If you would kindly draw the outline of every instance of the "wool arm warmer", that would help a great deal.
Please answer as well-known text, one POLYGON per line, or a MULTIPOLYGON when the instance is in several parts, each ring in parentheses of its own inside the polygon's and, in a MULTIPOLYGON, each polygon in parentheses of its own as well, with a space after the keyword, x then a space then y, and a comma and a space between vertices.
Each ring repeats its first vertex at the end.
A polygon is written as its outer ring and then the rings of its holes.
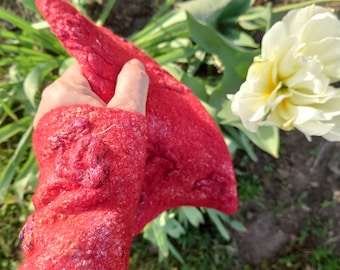
POLYGON ((30 216, 20 235, 23 251, 26 258, 19 270, 28 269, 88 269, 127 269, 128 265, 130 245, 134 234, 134 227, 135 215, 140 196, 145 172, 146 152, 146 123, 145 116, 137 113, 120 110, 95 107, 84 105, 58 108, 46 114, 40 121, 33 135, 33 142, 40 169, 39 184, 33 198, 36 213, 30 216))

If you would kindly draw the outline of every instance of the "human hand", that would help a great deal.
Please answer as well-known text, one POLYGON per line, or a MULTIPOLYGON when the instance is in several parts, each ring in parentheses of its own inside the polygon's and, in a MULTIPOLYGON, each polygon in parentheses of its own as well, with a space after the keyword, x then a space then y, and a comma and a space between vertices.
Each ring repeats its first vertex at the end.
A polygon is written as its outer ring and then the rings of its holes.
POLYGON ((132 59, 124 65, 118 76, 114 97, 106 105, 92 90, 86 78, 82 75, 80 67, 77 63, 73 65, 58 79, 46 88, 43 92, 40 104, 34 120, 34 126, 36 126, 43 115, 49 111, 57 107, 75 104, 87 104, 98 107, 117 108, 125 110, 138 112, 145 115, 147 94, 148 90, 149 80, 148 76, 145 71, 144 65, 138 59, 132 59))
POLYGON ((74 269, 115 269, 124 270, 128 268, 130 246, 133 239, 135 218, 145 175, 145 167, 147 155, 147 124, 145 110, 149 79, 141 62, 134 59, 125 64, 118 76, 114 97, 106 104, 93 92, 87 80, 82 74, 79 65, 73 65, 58 79, 44 90, 34 123, 35 127, 32 140, 39 167, 39 180, 33 199, 35 213, 30 216, 20 234, 25 259, 19 269, 60 269, 66 267, 74 269), (53 112, 47 113, 54 108, 53 112))

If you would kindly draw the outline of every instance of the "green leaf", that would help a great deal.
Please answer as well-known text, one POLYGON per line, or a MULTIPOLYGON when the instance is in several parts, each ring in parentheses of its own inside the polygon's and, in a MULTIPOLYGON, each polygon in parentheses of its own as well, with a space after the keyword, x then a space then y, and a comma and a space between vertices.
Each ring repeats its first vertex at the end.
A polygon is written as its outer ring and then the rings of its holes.
POLYGON ((26 116, 17 121, 10 123, 1 127, 0 130, 0 143, 2 143, 4 142, 15 135, 27 129, 27 127, 31 124, 32 120, 29 116, 26 116))
POLYGON ((39 12, 35 4, 35 0, 19 0, 23 5, 24 6, 29 9, 35 12, 35 13, 39 13, 39 12))
POLYGON ((0 29, 0 37, 4 39, 8 40, 17 44, 18 42, 18 41, 22 44, 28 47, 29 46, 31 46, 36 45, 36 41, 32 37, 24 35, 23 35, 20 33, 12 31, 9 31, 4 29, 0 29))
POLYGON ((170 53, 163 54, 160 56, 153 58, 161 65, 166 65, 164 64, 175 62, 179 60, 179 59, 191 57, 195 52, 196 51, 192 48, 182 48, 178 49, 175 49, 171 51, 168 52, 170 53))
POLYGON ((39 51, 35 49, 28 47, 21 47, 16 45, 2 44, 0 46, 0 52, 3 53, 14 53, 22 55, 24 55, 27 57, 39 57, 43 60, 46 60, 51 59, 51 56, 45 53, 39 51))
POLYGON ((215 1, 195 0, 181 3, 177 6, 185 10, 196 20, 204 25, 209 26, 219 33, 220 33, 232 40, 235 44, 254 48, 258 47, 251 37, 244 32, 240 31, 237 24, 239 16, 246 12, 250 5, 251 0, 219 0, 215 1))
POLYGON ((250 141, 248 137, 242 132, 238 130, 232 126, 224 126, 226 125, 222 126, 223 130, 229 135, 234 144, 236 144, 238 149, 241 149, 245 151, 252 161, 257 162, 258 160, 258 158, 254 150, 254 146, 250 141))
POLYGON ((30 186, 30 191, 32 192, 35 188, 37 184, 38 176, 38 168, 37 164, 33 150, 31 150, 29 154, 28 158, 24 164, 22 166, 13 186, 16 193, 19 199, 22 200, 27 190, 28 186, 30 186))
POLYGON ((279 148, 280 142, 279 129, 275 127, 271 126, 260 126, 255 133, 251 132, 247 130, 243 127, 241 128, 239 127, 250 140, 258 147, 274 157, 277 158, 279 157, 279 148))
MULTIPOLYGON (((38 30, 33 27, 30 22, 26 21, 19 17, 1 8, 0 9, 0 18, 5 21, 21 29, 22 31, 21 35, 26 37, 33 38, 35 41, 36 46, 42 47, 50 51, 55 53, 57 55, 62 55, 66 56, 67 53, 58 40, 53 34, 47 31, 38 30)), ((29 47, 25 47, 24 51, 30 49, 32 50, 31 46, 29 47)), ((6 44, 0 44, 0 48, 6 44)), ((37 49, 35 53, 38 53, 37 49)))
MULTIPOLYGON (((225 11, 226 7, 232 3, 232 0, 216 0, 212 1, 200 0, 196 0, 192 1, 189 1, 177 4, 178 7, 186 11, 196 20, 202 23, 213 27, 214 29, 217 24, 218 20, 225 11)), ((244 0, 237 0, 242 1, 244 0)))
POLYGON ((18 169, 19 165, 22 161, 25 156, 26 152, 29 147, 31 147, 31 133, 33 128, 32 124, 26 131, 23 136, 22 136, 16 149, 13 155, 10 159, 5 168, 1 173, 0 176, 0 204, 2 203, 5 196, 7 192, 8 188, 12 181, 18 169))
POLYGON ((166 218, 167 212, 164 212, 146 226, 143 231, 143 237, 147 239, 153 243, 158 247, 159 251, 159 261, 163 260, 164 258, 168 257, 169 253, 168 242, 167 233, 165 229, 166 223, 166 218))
POLYGON ((166 16, 167 12, 169 12, 169 11, 172 7, 176 1, 177 0, 165 0, 163 4, 157 11, 153 16, 150 21, 153 22, 166 16))
POLYGON ((224 133, 222 133, 224 140, 228 148, 230 154, 233 160, 234 158, 236 153, 239 148, 240 148, 238 144, 234 141, 232 137, 229 136, 224 133))
POLYGON ((178 10, 176 9, 171 11, 165 15, 155 20, 151 20, 143 29, 134 34, 129 37, 129 40, 133 42, 140 48, 144 50, 147 47, 151 47, 156 46, 160 43, 166 40, 171 40, 183 35, 188 36, 188 32, 186 28, 186 15, 184 11, 178 10), (164 39, 161 38, 164 33, 164 39))
POLYGON ((174 238, 178 238, 186 232, 183 227, 175 218, 174 213, 168 212, 164 212, 146 226, 143 231, 143 238, 147 239, 157 246, 159 250, 159 261, 161 261, 169 255, 169 250, 180 262, 184 262, 183 259, 175 248, 168 239, 168 235, 174 238))
POLYGON ((187 14, 189 31, 194 41, 204 50, 210 53, 215 54, 220 58, 224 66, 224 72, 221 84, 221 88, 224 94, 236 92, 246 77, 247 71, 255 56, 260 52, 256 50, 247 50, 235 45, 232 41, 223 36, 210 26, 202 24, 189 14, 187 14))
POLYGON ((178 38, 181 38, 188 37, 188 33, 186 25, 183 21, 179 21, 162 27, 157 26, 153 31, 148 33, 148 35, 142 38, 135 40, 134 43, 140 48, 149 52, 151 48, 155 48, 159 46, 159 44, 164 42, 167 41, 172 41, 178 38))
POLYGON ((175 219, 173 215, 169 215, 168 213, 166 220, 166 224, 165 229, 168 235, 169 235, 174 238, 178 239, 181 235, 185 233, 185 231, 182 225, 175 219))
POLYGON ((199 209, 195 207, 183 206, 178 209, 179 213, 180 214, 188 220, 193 226, 197 227, 200 225, 198 224, 204 223, 204 218, 201 212, 199 209))
POLYGON ((264 6, 256 6, 249 9, 248 10, 245 14, 241 15, 238 20, 240 26, 245 29, 250 31, 257 30, 261 30, 266 31, 264 30, 269 29, 271 21, 272 15, 271 5, 268 5, 264 6))
MULTIPOLYGON (((221 109, 217 115, 220 120, 219 123, 223 125, 227 125, 235 127, 242 131, 255 145, 269 154, 278 159, 279 151, 280 139, 279 132, 278 128, 270 126, 260 126, 256 132, 251 132, 245 128, 242 124, 240 119, 232 113, 231 108, 231 100, 225 100, 222 105, 221 109)), ((255 154, 252 148, 242 137, 238 136, 241 140, 239 142, 252 158, 254 161, 255 154)))
POLYGON ((227 28, 227 27, 235 24, 238 20, 238 18, 248 10, 251 4, 251 0, 232 0, 230 4, 224 9, 219 21, 219 24, 223 27, 227 28))
POLYGON ((40 90, 43 80, 47 74, 51 72, 52 70, 57 68, 60 64, 60 60, 58 59, 52 59, 51 61, 45 62, 34 68, 28 73, 24 81, 23 88, 25 94, 27 98, 35 109, 37 106, 35 98, 37 92, 40 90))
POLYGON ((240 222, 236 220, 233 220, 229 222, 229 225, 234 229, 239 232, 246 232, 247 230, 245 226, 240 222))
POLYGON ((208 98, 206 91, 206 88, 203 82, 198 79, 194 77, 190 76, 179 67, 178 65, 169 63, 162 67, 168 71, 171 75, 191 88, 191 89, 196 96, 202 101, 206 102, 208 98))
POLYGON ((0 8, 0 17, 1 19, 10 23, 18 27, 23 30, 30 31, 28 30, 32 30, 32 28, 30 25, 30 23, 21 18, 20 17, 13 14, 2 8, 0 8))
POLYGON ((226 37, 233 41, 234 44, 238 46, 246 47, 251 48, 259 48, 259 46, 250 35, 249 35, 243 31, 239 31, 241 30, 230 28, 226 34, 226 37))
MULTIPOLYGON (((12 110, 11 106, 13 102, 12 100, 6 102, 5 100, 0 99, 0 103, 1 113, 3 109, 4 113, 5 112, 0 119, 0 125, 4 119, 8 116, 13 120, 16 121, 18 121, 18 118, 15 113, 14 110, 12 110), (9 103, 11 104, 8 104, 9 103)), ((2 136, 0 134, 0 141, 3 140, 4 140, 2 136)), ((0 87, 1 89, 1 84, 0 87)), ((1 134, 1 130, 0 132, 1 134)))
POLYGON ((230 239, 230 234, 229 232, 222 222, 219 216, 217 211, 213 209, 206 209, 207 213, 209 217, 213 222, 221 235, 225 240, 229 241, 230 239))
POLYGON ((98 25, 103 26, 111 11, 116 1, 117 0, 108 0, 106 3, 105 8, 101 14, 99 18, 96 23, 98 25))
POLYGON ((183 258, 177 250, 169 240, 168 242, 168 246, 169 250, 180 263, 184 264, 185 262, 183 258))

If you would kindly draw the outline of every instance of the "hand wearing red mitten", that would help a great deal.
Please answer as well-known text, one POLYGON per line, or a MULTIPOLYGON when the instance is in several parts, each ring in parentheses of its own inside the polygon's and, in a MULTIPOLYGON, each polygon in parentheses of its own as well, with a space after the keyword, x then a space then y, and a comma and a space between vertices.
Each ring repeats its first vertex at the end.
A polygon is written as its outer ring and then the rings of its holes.
POLYGON ((81 73, 78 65, 72 66, 64 75, 45 90, 36 116, 33 142, 40 169, 39 184, 33 199, 36 211, 28 220, 20 235, 25 259, 20 269, 127 269, 129 257, 129 250, 134 232, 135 216, 140 197, 145 172, 147 131, 145 116, 145 107, 148 85, 148 79, 143 66, 138 60, 132 60, 124 66, 118 77, 114 98, 109 101, 107 105, 92 91, 86 79, 81 73))
POLYGON ((189 88, 175 79, 148 56, 131 43, 92 23, 65 0, 36 0, 37 6, 50 25, 52 30, 65 48, 78 61, 80 68, 76 65, 45 91, 35 122, 37 126, 34 135, 33 142, 41 169, 39 185, 33 199, 37 212, 29 218, 21 234, 23 248, 26 259, 20 269, 128 269, 129 248, 133 235, 138 234, 146 224, 166 210, 184 205, 214 208, 228 214, 235 213, 238 204, 235 175, 228 150, 216 124, 189 88), (134 60, 119 73, 122 66, 133 57, 144 63, 148 77, 141 63, 134 60), (146 118, 141 113, 145 112, 146 92, 150 76, 146 118))

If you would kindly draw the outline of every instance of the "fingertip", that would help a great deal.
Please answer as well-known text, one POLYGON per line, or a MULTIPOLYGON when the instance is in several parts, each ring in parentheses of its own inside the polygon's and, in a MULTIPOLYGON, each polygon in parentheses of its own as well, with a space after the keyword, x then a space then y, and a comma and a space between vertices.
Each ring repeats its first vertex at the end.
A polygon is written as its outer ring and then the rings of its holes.
POLYGON ((136 59, 132 59, 125 64, 119 74, 117 79, 117 83, 114 96, 106 106, 113 108, 113 107, 122 109, 130 111, 135 111, 141 113, 145 115, 146 107, 146 103, 148 91, 149 83, 149 78, 146 72, 145 68, 143 64, 140 60, 136 59))
POLYGON ((134 58, 130 60, 125 64, 130 65, 132 65, 137 66, 143 70, 145 71, 145 67, 143 63, 138 59, 136 58, 134 58))

